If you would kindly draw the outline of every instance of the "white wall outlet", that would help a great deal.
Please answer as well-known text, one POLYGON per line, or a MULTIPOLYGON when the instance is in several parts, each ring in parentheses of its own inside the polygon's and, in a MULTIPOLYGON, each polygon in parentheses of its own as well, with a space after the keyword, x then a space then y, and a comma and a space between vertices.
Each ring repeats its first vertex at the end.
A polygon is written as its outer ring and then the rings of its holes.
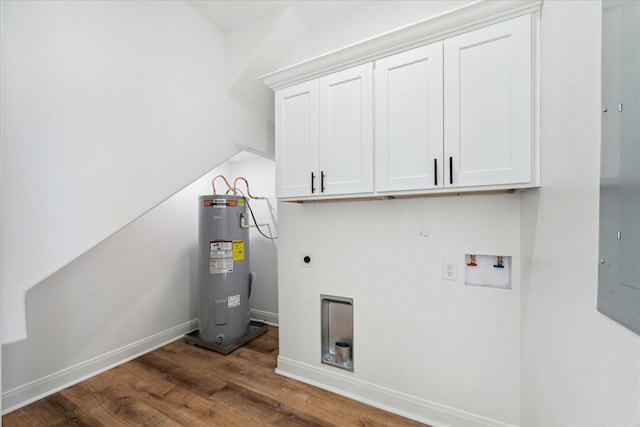
POLYGON ((301 253, 300 256, 300 265, 303 267, 315 267, 315 257, 313 254, 309 253, 301 253))
POLYGON ((451 280, 453 281, 457 280, 457 265, 456 261, 444 261, 443 264, 443 279, 447 280, 451 280))

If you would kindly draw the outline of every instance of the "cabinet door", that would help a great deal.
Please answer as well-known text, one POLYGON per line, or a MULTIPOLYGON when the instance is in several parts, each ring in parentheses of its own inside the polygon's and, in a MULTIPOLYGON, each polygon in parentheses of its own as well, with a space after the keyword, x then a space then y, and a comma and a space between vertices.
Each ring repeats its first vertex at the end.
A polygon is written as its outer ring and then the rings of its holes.
POLYGON ((442 76, 442 41, 388 57, 376 62, 376 191, 383 191, 429 189, 443 186, 443 99, 442 76))
POLYGON ((314 80, 276 91, 275 99, 276 191, 278 197, 287 197, 308 196, 317 193, 319 180, 317 173, 319 168, 318 149, 319 134, 318 129, 318 81, 314 80))
POLYGON ((531 17, 527 15, 447 39, 444 43, 445 137, 445 186, 452 187, 526 183, 532 181, 532 56, 531 17))
POLYGON ((373 64, 368 63, 319 78, 320 94, 320 178, 319 190, 321 194, 329 195, 373 192, 373 64))

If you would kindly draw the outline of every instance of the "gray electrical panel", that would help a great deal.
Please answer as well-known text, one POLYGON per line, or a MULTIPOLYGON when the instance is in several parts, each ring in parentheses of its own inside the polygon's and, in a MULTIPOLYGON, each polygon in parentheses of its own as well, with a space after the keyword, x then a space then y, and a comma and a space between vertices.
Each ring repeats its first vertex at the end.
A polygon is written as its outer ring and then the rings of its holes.
POLYGON ((603 1, 602 26, 602 135, 600 191, 600 217, 598 310, 636 333, 640 335, 640 2, 630 1, 603 1))

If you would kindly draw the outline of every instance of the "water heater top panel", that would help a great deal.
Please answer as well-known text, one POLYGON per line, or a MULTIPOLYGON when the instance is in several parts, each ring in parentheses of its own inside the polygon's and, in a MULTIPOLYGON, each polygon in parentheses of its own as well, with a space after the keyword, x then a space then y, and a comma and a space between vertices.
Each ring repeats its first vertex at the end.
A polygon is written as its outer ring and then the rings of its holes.
POLYGON ((246 201, 244 196, 218 195, 208 195, 204 196, 199 197, 205 207, 233 207, 238 206, 242 207, 246 205, 246 201))

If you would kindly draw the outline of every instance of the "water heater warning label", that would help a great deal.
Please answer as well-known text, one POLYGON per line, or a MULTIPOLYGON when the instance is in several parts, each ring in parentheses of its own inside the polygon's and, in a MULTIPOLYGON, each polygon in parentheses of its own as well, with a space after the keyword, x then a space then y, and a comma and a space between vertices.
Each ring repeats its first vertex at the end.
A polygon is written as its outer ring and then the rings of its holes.
POLYGON ((239 294, 237 295, 228 296, 228 308, 237 307, 235 306, 240 306, 240 296, 239 294))
POLYGON ((244 240, 235 240, 232 242, 233 246, 233 260, 236 261, 244 260, 245 256, 244 240))
POLYGON ((243 240, 235 240, 231 241, 214 241, 210 242, 210 274, 216 274, 234 272, 234 261, 240 261, 245 259, 245 246, 243 240))
POLYGON ((233 242, 229 241, 214 241, 210 243, 210 274, 216 274, 233 272, 233 263, 234 259, 233 242))

